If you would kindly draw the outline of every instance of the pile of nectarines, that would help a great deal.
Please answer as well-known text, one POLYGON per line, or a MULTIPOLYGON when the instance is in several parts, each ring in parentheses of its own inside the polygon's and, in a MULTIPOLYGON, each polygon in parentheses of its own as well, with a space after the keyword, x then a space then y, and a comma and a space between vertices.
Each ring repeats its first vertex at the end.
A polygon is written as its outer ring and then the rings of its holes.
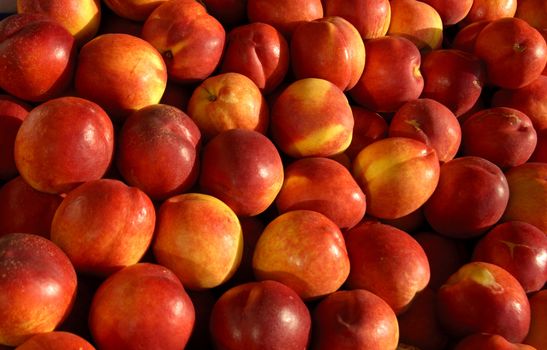
POLYGON ((547 350, 547 0, 0 0, 13 8, 0 19, 0 350, 183 350, 316 350, 476 350, 547 350))

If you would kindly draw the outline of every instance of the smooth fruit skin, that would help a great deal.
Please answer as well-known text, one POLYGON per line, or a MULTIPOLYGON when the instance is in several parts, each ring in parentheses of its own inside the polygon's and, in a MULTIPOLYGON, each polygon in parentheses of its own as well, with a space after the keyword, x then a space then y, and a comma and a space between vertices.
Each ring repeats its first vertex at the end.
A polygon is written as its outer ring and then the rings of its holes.
POLYGON ((313 322, 314 336, 311 349, 318 350, 352 350, 357 349, 380 350, 393 350, 397 348, 399 337, 399 329, 397 319, 394 312, 384 300, 369 291, 361 289, 354 290, 340 290, 324 298, 313 310, 313 322))
POLYGON ((544 349, 547 345, 547 340, 545 336, 545 328, 547 324, 547 290, 542 290, 530 296, 529 300, 531 309, 531 323, 529 332, 523 343, 533 346, 537 349, 544 349))
POLYGON ((519 282, 507 271, 496 265, 483 262, 472 262, 464 265, 455 273, 447 281, 438 291, 438 314, 442 326, 450 335, 460 338, 475 333, 482 332, 501 335, 511 342, 522 342, 528 333, 530 322, 530 305, 526 294, 519 282))
POLYGON ((72 307, 76 293, 77 281, 76 273, 70 261, 60 248, 45 238, 31 234, 13 233, 0 238, 0 344, 12 346, 17 346, 35 334, 53 331, 66 318, 72 307))
POLYGON ((95 350, 95 348, 85 339, 75 334, 61 331, 52 331, 54 332, 41 333, 34 335, 16 348, 18 350, 40 350, 67 349, 90 350, 95 350))
POLYGON ((307 348, 311 327, 311 320, 310 313, 301 298, 289 287, 279 282, 267 280, 269 281, 243 283, 230 289, 220 296, 213 308, 210 320, 210 330, 216 349, 231 350, 238 350, 243 348, 251 350, 271 350, 275 349, 298 350, 307 348))
POLYGON ((427 221, 435 231, 447 236, 457 238, 465 238, 476 237, 490 228, 500 220, 507 206, 510 190, 505 176, 499 167, 484 158, 469 156, 465 157, 458 157, 441 165, 439 182, 434 192, 424 206, 424 213, 427 221))
POLYGON ((66 193, 84 182, 99 179, 106 173, 112 161, 114 146, 114 129, 110 118, 100 106, 93 102, 79 97, 60 97, 43 103, 33 109, 22 124, 16 137, 14 153, 16 165, 22 177, 34 188, 40 191, 51 193, 66 193))
POLYGON ((433 7, 439 14, 442 20, 444 26, 450 26, 458 23, 464 19, 470 11, 473 4, 473 0, 422 0, 426 3, 433 7))
POLYGON ((350 264, 343 236, 337 225, 321 213, 307 210, 293 210, 278 216, 267 225, 259 239, 255 248, 252 262, 254 274, 257 280, 275 280, 285 284, 293 289, 300 297, 306 301, 320 298, 334 292, 340 288, 349 274, 350 264))
POLYGON ((26 117, 31 109, 31 106, 20 100, 6 94, 0 94, 0 180, 9 180, 17 176, 18 174, 14 158, 14 146, 17 133, 23 121, 26 117))
POLYGON ((147 195, 137 188, 129 186, 119 180, 107 179, 100 179, 87 182, 68 193, 57 210, 53 219, 51 229, 51 240, 66 252, 78 272, 91 274, 101 277, 106 277, 126 266, 136 264, 143 257, 151 243, 154 231, 156 216, 153 204, 147 195))
POLYGON ((430 278, 430 270, 426 254, 418 242, 407 233, 392 226, 375 222, 365 222, 345 232, 345 237, 351 268, 346 285, 350 289, 365 289, 374 293, 387 302, 396 314, 400 314, 410 305, 416 294, 428 285, 430 278))
POLYGON ((364 41, 365 40, 381 37, 386 35, 391 19, 391 8, 389 0, 323 0, 325 16, 340 16, 352 23, 359 32, 364 41))
POLYGON ((537 350, 536 348, 525 344, 517 343, 512 343, 508 341, 502 336, 495 334, 478 333, 468 336, 463 339, 455 346, 454 350, 481 350, 485 349, 506 350, 537 350))
POLYGON ((0 88, 14 96, 27 101, 38 102, 45 101, 60 95, 66 90, 72 79, 76 53, 74 39, 72 35, 62 26, 43 14, 16 14, 4 19, 0 23, 0 74, 0 88))
POLYGON ((473 256, 473 261, 482 261, 492 263, 504 268, 514 276, 521 284, 527 293, 535 292, 541 289, 547 281, 547 237, 544 232, 532 225, 524 222, 513 221, 498 224, 483 237, 476 245, 474 249, 473 256))
POLYGON ((153 10, 167 0, 104 0, 104 4, 117 15, 122 18, 131 20, 137 22, 141 22, 146 20, 150 15, 153 10))
POLYGON ((512 17, 515 15, 517 8, 517 0, 473 0, 473 4, 467 15, 461 23, 468 24, 485 20, 491 21, 506 17, 512 17))
POLYGON ((122 269, 105 280, 98 289, 93 298, 89 315, 89 327, 94 340, 98 348, 106 350, 155 349, 173 350, 184 348, 190 336, 195 320, 195 311, 191 300, 181 283, 172 271, 162 266, 149 263, 140 263, 122 269))

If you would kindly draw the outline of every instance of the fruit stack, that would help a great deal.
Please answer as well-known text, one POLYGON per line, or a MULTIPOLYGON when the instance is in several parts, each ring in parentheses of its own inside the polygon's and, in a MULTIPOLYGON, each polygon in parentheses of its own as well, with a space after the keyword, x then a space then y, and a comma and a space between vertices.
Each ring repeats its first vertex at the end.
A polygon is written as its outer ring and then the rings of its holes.
POLYGON ((0 1, 0 33, 0 349, 172 350, 189 349, 296 349, 547 350, 547 23, 547 0, 18 0, 0 1))

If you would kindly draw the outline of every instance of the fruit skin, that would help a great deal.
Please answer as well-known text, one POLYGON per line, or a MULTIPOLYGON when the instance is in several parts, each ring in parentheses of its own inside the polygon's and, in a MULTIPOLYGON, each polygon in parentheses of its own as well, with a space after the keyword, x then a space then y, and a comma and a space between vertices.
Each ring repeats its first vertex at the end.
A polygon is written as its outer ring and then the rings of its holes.
POLYGON ((0 180, 9 180, 17 176, 18 174, 14 158, 14 146, 17 133, 23 121, 26 117, 31 109, 31 106, 20 100, 5 94, 0 94, 0 180))
POLYGON ((17 11, 19 14, 24 13, 42 13, 47 15, 68 30, 74 37, 76 43, 79 47, 90 40, 97 34, 101 20, 101 13, 100 0, 83 0, 78 1, 72 0, 17 0, 17 11))
POLYGON ((262 22, 272 25, 284 35, 286 39, 289 39, 296 28, 300 23, 317 19, 322 18, 324 14, 321 0, 247 0, 247 15, 250 22, 262 22))
POLYGON ((423 2, 428 4, 434 8, 439 14, 442 20, 444 26, 450 26, 458 23, 464 19, 467 15, 471 9, 474 0, 423 0, 423 2))
POLYGON ((330 16, 303 23, 296 28, 291 38, 290 44, 291 64, 296 79, 313 78, 321 78, 330 81, 344 91, 351 89, 357 83, 363 72, 365 65, 365 47, 362 39, 358 31, 350 22, 339 16, 330 16), (310 56, 310 52, 315 53, 310 56))
POLYGON ((60 331, 54 331, 52 332, 36 334, 15 349, 20 350, 32 350, 65 349, 92 350, 96 349, 88 341, 77 335, 72 333, 60 331))
POLYGON ((351 141, 354 122, 352 112, 347 98, 343 91, 330 81, 317 78, 305 78, 293 82, 288 86, 284 88, 273 104, 271 112, 271 138, 279 149, 284 153, 294 158, 309 157, 327 157, 341 153, 348 147, 351 141))
POLYGON ((488 83, 504 88, 515 89, 528 85, 541 75, 547 63, 547 45, 543 36, 526 22, 518 18, 502 18, 493 21, 484 27, 477 36, 474 49, 474 53, 486 63, 488 83))
POLYGON ((172 270, 186 287, 191 290, 200 290, 214 288, 230 279, 238 268, 241 261, 243 249, 243 238, 241 225, 237 216, 225 203, 214 197, 207 195, 195 193, 185 193, 168 199, 161 204, 158 215, 155 240, 152 247, 154 256, 158 262, 172 270))
POLYGON ((265 99, 256 85, 252 80, 243 74, 230 72, 209 77, 196 88, 190 98, 187 111, 189 115, 199 128, 203 135, 205 140, 209 140, 223 131, 239 128, 253 130, 265 134, 269 123, 269 110, 265 99))
POLYGON ((408 39, 395 36, 386 36, 369 40, 365 43, 366 59, 365 67, 361 77, 349 94, 359 105, 375 112, 394 112, 404 103, 418 98, 422 92, 424 85, 424 80, 420 71, 421 57, 418 48, 408 39))
POLYGON ((302 299, 306 301, 320 298, 334 292, 340 288, 348 276, 350 265, 343 236, 337 225, 321 213, 307 210, 293 210, 278 216, 267 225, 259 239, 255 248, 252 265, 255 277, 258 281, 274 280, 285 284, 294 290, 302 299))
POLYGON ((547 232, 547 212, 543 209, 547 207, 547 183, 544 181, 547 176, 547 164, 543 163, 526 163, 510 169, 505 174, 508 182, 510 195, 508 204, 501 220, 502 222, 511 221, 523 221, 533 225, 544 232, 547 232))
POLYGON ((64 27, 43 14, 14 14, 0 21, 0 77, 0 88, 11 95, 26 101, 38 102, 45 101, 60 95, 67 89, 72 79, 76 53, 74 38, 64 27))
POLYGON ((443 23, 440 15, 434 8, 425 2, 413 0, 390 0, 391 12, 391 20, 387 35, 394 36, 403 36, 411 41, 421 50, 435 50, 440 48, 443 40, 443 23))
POLYGON ((202 154, 199 184, 202 191, 216 197, 225 203, 239 216, 253 216, 264 212, 274 201, 283 183, 284 175, 282 160, 274 144, 265 136, 255 131, 242 129, 231 129, 221 133, 206 144, 202 154))
POLYGON ((354 159, 362 149, 373 142, 387 137, 388 133, 388 122, 379 114, 358 106, 352 105, 351 107, 354 120, 354 125, 351 142, 347 149, 343 152, 351 159, 354 159))
POLYGON ((99 105, 83 98, 75 97, 60 97, 43 103, 34 108, 23 122, 16 137, 14 152, 15 161, 20 174, 34 189, 49 193, 66 193, 84 182, 101 178, 107 171, 112 161, 114 145, 114 132, 113 125, 109 117, 99 105))
POLYGON ((38 191, 32 188, 22 177, 18 176, 3 185, 0 189, 0 236, 11 233, 17 232, 34 234, 49 238, 50 236, 51 223, 58 207, 62 203, 63 197, 56 194, 50 194, 38 191))
POLYGON ((76 92, 81 96, 95 102, 105 109, 111 118, 117 122, 122 122, 133 112, 151 104, 159 103, 166 87, 167 77, 167 70, 163 59, 158 51, 154 47, 144 40, 128 34, 119 34, 104 34, 97 36, 82 47, 78 56, 74 81, 76 92))
POLYGON ((265 23, 255 22, 233 28, 227 35, 225 51, 221 63, 220 69, 222 73, 233 72, 241 73, 251 79, 264 94, 268 94, 281 84, 288 72, 290 59, 288 42, 277 29, 270 25, 265 23))
POLYGON ((455 115, 446 107, 442 104, 432 99, 424 98, 410 101, 401 106, 394 115, 389 125, 389 137, 408 137, 422 142, 435 150, 438 158, 441 163, 448 161, 454 158, 459 149, 461 141, 461 130, 460 125, 455 115))
POLYGON ((314 210, 328 217, 342 229, 351 228, 361 221, 366 211, 366 202, 364 194, 348 170, 342 165, 334 160, 327 158, 313 157, 297 160, 286 167, 284 173, 284 183, 275 201, 279 213, 300 209, 314 210))
POLYGON ((488 20, 491 21, 506 17, 512 17, 515 15, 517 7, 517 0, 473 0, 473 4, 469 12, 462 22, 462 24, 468 24, 484 20, 488 20))
POLYGON ((11 346, 17 346, 35 334, 53 331, 66 317, 71 310, 76 293, 77 281, 76 273, 70 261, 60 248, 45 238, 31 234, 13 233, 0 237, 0 287, 2 298, 0 298, 0 344, 11 346))
POLYGON ((531 311, 531 323, 529 332, 523 343, 533 346, 537 349, 543 349, 547 344, 544 331, 547 324, 547 290, 542 290, 532 295, 531 295, 529 299, 531 311))
POLYGON ((529 84, 523 87, 516 89, 500 89, 496 91, 492 97, 492 107, 505 107, 517 109, 525 114, 530 118, 534 127, 537 132, 547 129, 547 115, 545 111, 547 107, 547 76, 541 75, 529 84))
POLYGON ((148 18, 153 10, 158 7, 162 3, 167 1, 165 0, 104 0, 105 5, 116 14, 122 18, 127 19, 138 22, 142 22, 148 18))
POLYGON ((438 291, 438 314, 442 326, 450 335, 460 338, 476 333, 482 332, 501 335, 509 341, 517 343, 522 342, 527 335, 530 324, 530 306, 525 292, 519 282, 508 272, 499 266, 484 262, 471 262, 464 265, 454 274, 448 280, 438 291))
POLYGON ((417 140, 404 137, 391 137, 374 142, 366 147, 354 158, 352 174, 365 193, 367 204, 367 213, 375 217, 383 219, 397 219, 409 214, 423 205, 433 193, 439 179, 439 161, 434 149, 417 140))
POLYGON ((473 261, 482 261, 492 263, 504 268, 514 276, 522 285, 526 293, 534 292, 539 290, 544 286, 547 281, 547 248, 547 237, 544 232, 532 225, 524 222, 514 221, 510 221, 497 225, 484 236, 475 246, 473 256, 473 261))
POLYGON ((149 263, 140 263, 122 269, 105 280, 98 289, 93 298, 89 315, 89 326, 94 340, 98 348, 108 350, 112 349, 125 350, 140 348, 173 350, 184 348, 190 336, 195 320, 195 311, 191 300, 184 288, 173 272, 162 266, 149 263))
POLYGON ((279 282, 267 280, 269 281, 253 282, 241 284, 230 289, 220 296, 213 308, 210 320, 210 330, 216 349, 234 350, 245 348, 250 350, 267 349, 285 349, 290 350, 305 349, 308 344, 311 326, 311 319, 310 314, 306 306, 297 294, 289 287, 279 282))
POLYGON ((148 17, 144 23, 141 36, 158 50, 165 62, 170 80, 182 83, 194 83, 205 79, 211 75, 219 64, 225 43, 226 35, 224 28, 218 20, 208 14, 205 8, 200 2, 193 0, 174 0, 161 3, 148 17))
POLYGON ((547 3, 541 0, 519 0, 517 3, 517 7, 515 17, 520 18, 524 20, 532 26, 539 30, 547 27, 547 3))
POLYGON ((161 104, 154 104, 143 108, 130 115, 124 123, 118 134, 116 160, 117 167, 128 185, 137 187, 147 194, 152 200, 162 200, 190 189, 197 180, 199 169, 199 152, 201 148, 201 133, 199 128, 186 113, 173 106, 161 104))
POLYGON ((426 254, 418 242, 407 233, 389 225, 373 222, 365 222, 345 232, 345 237, 351 268, 346 284, 349 289, 366 289, 377 295, 387 302, 397 315, 402 313, 410 304, 417 293, 425 288, 429 282, 430 276, 430 270, 426 254))
POLYGON ((454 350, 480 350, 485 349, 508 350, 536 350, 536 348, 531 346, 519 343, 512 343, 508 341, 500 335, 493 334, 479 333, 475 333, 464 338, 455 346, 454 350))
POLYGON ((68 193, 56 212, 51 225, 51 240, 61 248, 68 255, 77 271, 102 277, 108 276, 124 267, 137 263, 144 255, 152 240, 156 218, 154 207, 149 197, 137 188, 128 186, 119 180, 107 179, 100 179, 87 182, 68 193))
POLYGON ((455 238, 468 238, 475 237, 483 233, 497 223, 502 216, 508 203, 510 190, 504 174, 499 167, 487 160, 479 157, 468 156, 456 158, 441 165, 439 182, 434 192, 424 206, 424 213, 427 221, 435 231, 444 235, 455 238))
POLYGON ((420 69, 424 78, 424 85, 422 98, 428 98, 433 99, 443 104, 447 107, 458 117, 467 112, 475 105, 481 95, 486 79, 486 68, 483 62, 477 57, 471 53, 456 49, 440 49, 431 51, 424 55, 420 69))
POLYGON ((475 113, 465 120, 462 126, 462 154, 469 156, 476 156, 484 158, 492 162, 502 169, 506 169, 523 164, 530 158, 536 147, 537 141, 537 134, 530 119, 523 113, 515 109, 504 107, 487 108, 475 113))
POLYGON ((393 311, 386 302, 376 295, 366 290, 358 289, 350 291, 340 290, 324 298, 313 310, 313 322, 314 336, 312 342, 311 349, 317 350, 324 349, 358 349, 383 350, 396 349, 399 337, 399 329, 396 316, 393 311))
POLYGON ((325 16, 340 16, 352 23, 359 32, 364 41, 365 40, 381 37, 386 35, 391 19, 391 8, 389 0, 323 0, 325 16))

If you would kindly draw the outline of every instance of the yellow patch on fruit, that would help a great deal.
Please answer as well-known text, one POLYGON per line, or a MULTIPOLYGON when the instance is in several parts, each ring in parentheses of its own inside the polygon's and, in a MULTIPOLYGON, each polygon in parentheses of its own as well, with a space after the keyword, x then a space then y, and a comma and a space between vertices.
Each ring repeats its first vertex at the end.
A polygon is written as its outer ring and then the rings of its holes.
POLYGON ((497 291, 503 291, 503 287, 497 282, 493 274, 485 267, 480 264, 475 263, 471 264, 465 265, 449 278, 446 284, 449 285, 454 284, 458 282, 468 280, 497 291))
POLYGON ((306 137, 295 141, 288 149, 288 153, 293 156, 303 157, 304 156, 330 156, 344 151, 348 147, 351 142, 352 136, 345 126, 337 124, 327 127, 320 128, 307 134, 306 137), (344 140, 337 148, 333 145, 339 142, 336 140, 344 140))
POLYGON ((291 98, 296 100, 300 100, 304 102, 309 101, 314 104, 317 104, 318 101, 327 101, 326 97, 329 92, 333 88, 333 84, 326 80, 317 78, 307 78, 296 81, 287 89, 290 89, 290 94, 291 98))

